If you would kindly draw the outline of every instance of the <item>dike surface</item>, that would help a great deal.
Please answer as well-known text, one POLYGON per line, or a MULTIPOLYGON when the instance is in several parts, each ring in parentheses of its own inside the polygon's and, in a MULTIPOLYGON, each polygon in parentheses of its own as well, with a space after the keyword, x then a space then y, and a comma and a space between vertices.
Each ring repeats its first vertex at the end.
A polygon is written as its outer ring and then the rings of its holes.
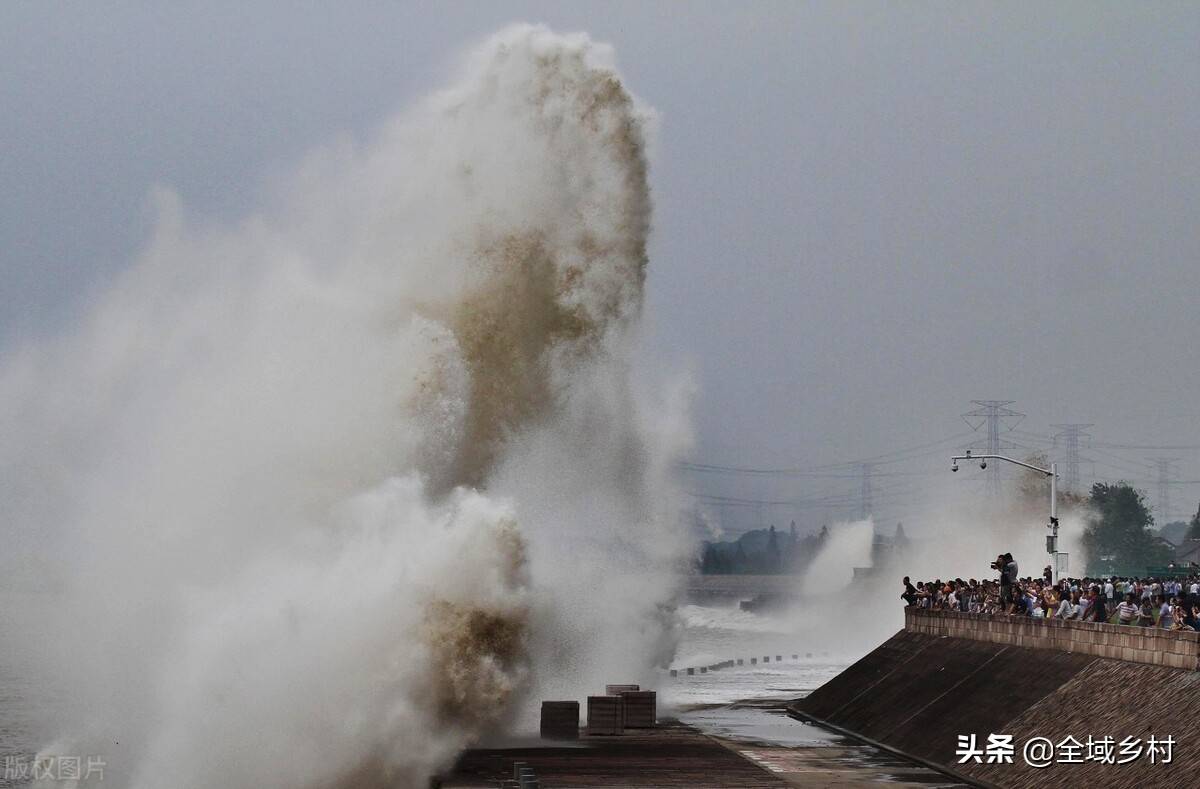
POLYGON ((981 785, 1007 787, 1055 787, 1067 784, 1110 787, 1200 787, 1200 634, 1108 625, 925 611, 909 607, 904 629, 806 698, 790 706, 794 715, 831 725, 904 754, 950 770, 981 785), (1012 736, 1011 763, 995 748, 998 757, 990 764, 987 746, 991 734, 1012 736), (962 761, 961 737, 973 738, 981 760, 962 761), (1162 746, 1150 757, 1149 740, 1161 741, 1172 738, 1169 764, 1162 746), (1044 744, 1039 741, 1026 759, 1025 745, 1042 737, 1053 747, 1047 765, 1044 744))

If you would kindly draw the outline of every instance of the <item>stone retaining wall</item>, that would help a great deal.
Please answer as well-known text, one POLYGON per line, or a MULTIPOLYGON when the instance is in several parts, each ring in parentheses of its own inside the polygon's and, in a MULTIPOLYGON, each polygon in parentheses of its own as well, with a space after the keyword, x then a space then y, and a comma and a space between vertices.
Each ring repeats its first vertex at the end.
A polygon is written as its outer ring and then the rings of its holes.
POLYGON ((974 614, 907 607, 905 611, 905 629, 911 632, 935 636, 946 636, 1023 647, 1040 648, 1194 671, 1200 669, 1200 632, 1166 630, 1159 628, 1116 625, 1102 623, 1041 619, 1019 616, 974 614))

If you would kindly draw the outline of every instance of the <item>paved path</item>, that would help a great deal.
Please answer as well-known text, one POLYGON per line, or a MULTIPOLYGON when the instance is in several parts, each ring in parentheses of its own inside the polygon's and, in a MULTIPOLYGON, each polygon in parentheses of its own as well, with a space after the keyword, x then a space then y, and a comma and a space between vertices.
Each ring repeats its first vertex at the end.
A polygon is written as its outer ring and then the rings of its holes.
POLYGON ((899 759, 889 759, 872 746, 852 745, 811 747, 744 746, 736 744, 726 744, 741 755, 770 771, 793 787, 834 787, 841 788, 877 786, 884 784, 891 789, 906 789, 938 787, 960 787, 964 785, 928 768, 899 759))
POLYGON ((552 745, 541 743, 515 747, 474 749, 464 753, 455 768, 442 778, 442 787, 479 789, 498 786, 501 779, 512 777, 513 763, 518 760, 533 768, 544 789, 559 789, 591 787, 641 787, 645 789, 679 787, 694 789, 817 787, 866 787, 885 783, 896 789, 903 787, 958 786, 937 772, 899 760, 880 757, 875 749, 852 744, 811 747, 790 747, 732 742, 708 736, 686 725, 670 722, 651 730, 612 737, 582 737, 577 744, 552 745))

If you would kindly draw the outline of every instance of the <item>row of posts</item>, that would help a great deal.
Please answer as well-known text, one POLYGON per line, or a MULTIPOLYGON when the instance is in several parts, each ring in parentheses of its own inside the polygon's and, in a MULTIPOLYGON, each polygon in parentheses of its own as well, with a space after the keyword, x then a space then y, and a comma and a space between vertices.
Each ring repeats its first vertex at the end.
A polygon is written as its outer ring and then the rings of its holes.
MULTIPOLYGON (((699 674, 705 674, 737 666, 742 666, 746 665, 746 659, 740 658, 723 661, 712 665, 698 667, 690 667, 683 669, 670 669, 670 676, 674 678, 681 675, 692 676, 699 674)), ((756 657, 748 658, 750 666, 758 665, 760 659, 756 657)), ((772 660, 771 656, 763 656, 760 661, 764 664, 769 664, 772 660)), ((783 663, 784 655, 775 655, 773 660, 777 663, 783 663)), ((798 652, 791 655, 791 661, 800 660, 798 652)), ((805 653, 806 660, 814 657, 813 652, 805 653)), ((821 655, 828 656, 827 652, 821 655)))

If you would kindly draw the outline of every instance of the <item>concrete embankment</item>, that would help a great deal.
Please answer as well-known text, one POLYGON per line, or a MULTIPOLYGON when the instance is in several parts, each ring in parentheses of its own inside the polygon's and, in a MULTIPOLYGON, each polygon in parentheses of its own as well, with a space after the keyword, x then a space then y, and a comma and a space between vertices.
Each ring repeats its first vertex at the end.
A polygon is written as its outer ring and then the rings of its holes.
POLYGON ((791 708, 800 716, 828 723, 885 746, 945 767, 985 784, 1008 787, 1048 787, 1066 783, 1115 788, 1200 786, 1200 672, 1196 672, 1200 635, 1119 626, 925 611, 906 609, 906 628, 791 708), (1034 767, 1025 760, 1024 744, 1041 736, 1056 746, 1049 766, 1034 767), (1106 747, 1088 748, 1089 736, 1098 744, 1107 736, 1115 739, 1113 762, 1131 755, 1132 746, 1122 754, 1119 744, 1128 737, 1142 744, 1140 755, 1124 764, 1105 763, 1106 747), (989 735, 1012 735, 1012 762, 986 763, 989 735), (974 737, 984 763, 959 763, 960 736, 974 737), (1171 763, 1162 763, 1164 753, 1152 760, 1145 750, 1151 736, 1160 741, 1171 735, 1171 763), (1083 761, 1075 761, 1074 741, 1078 741, 1083 761))

